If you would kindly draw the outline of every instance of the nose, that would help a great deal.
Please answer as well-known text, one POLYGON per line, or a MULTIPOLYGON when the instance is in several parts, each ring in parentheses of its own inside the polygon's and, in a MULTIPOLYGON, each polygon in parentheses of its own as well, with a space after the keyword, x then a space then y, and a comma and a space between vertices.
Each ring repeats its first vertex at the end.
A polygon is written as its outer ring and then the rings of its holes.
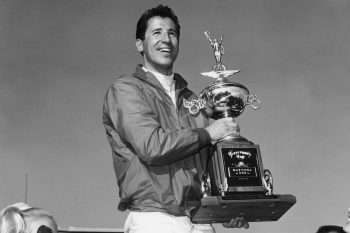
POLYGON ((164 42, 169 42, 170 41, 170 37, 169 33, 163 33, 162 40, 164 42))

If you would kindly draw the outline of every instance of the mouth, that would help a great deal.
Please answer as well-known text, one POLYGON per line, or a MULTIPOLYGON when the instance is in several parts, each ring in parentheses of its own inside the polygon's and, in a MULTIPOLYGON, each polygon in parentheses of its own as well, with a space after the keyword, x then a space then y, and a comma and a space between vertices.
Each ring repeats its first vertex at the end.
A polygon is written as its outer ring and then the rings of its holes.
POLYGON ((173 49, 172 51, 172 48, 168 47, 162 47, 158 49, 160 52, 168 54, 172 53, 173 49))

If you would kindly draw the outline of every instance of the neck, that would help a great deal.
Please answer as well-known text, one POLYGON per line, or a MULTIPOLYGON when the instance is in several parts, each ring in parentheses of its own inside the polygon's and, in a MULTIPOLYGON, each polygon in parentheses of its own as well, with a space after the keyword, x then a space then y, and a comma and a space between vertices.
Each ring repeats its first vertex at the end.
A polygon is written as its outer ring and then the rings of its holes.
POLYGON ((174 79, 174 75, 172 72, 170 75, 166 75, 159 72, 158 71, 150 70, 143 66, 142 69, 146 72, 150 72, 154 74, 159 81, 163 84, 163 82, 168 83, 172 83, 174 79))
POLYGON ((155 72, 165 75, 169 76, 170 75, 173 73, 172 68, 172 67, 165 68, 159 67, 156 68, 152 66, 149 66, 146 62, 144 65, 144 68, 148 70, 149 71, 155 72))

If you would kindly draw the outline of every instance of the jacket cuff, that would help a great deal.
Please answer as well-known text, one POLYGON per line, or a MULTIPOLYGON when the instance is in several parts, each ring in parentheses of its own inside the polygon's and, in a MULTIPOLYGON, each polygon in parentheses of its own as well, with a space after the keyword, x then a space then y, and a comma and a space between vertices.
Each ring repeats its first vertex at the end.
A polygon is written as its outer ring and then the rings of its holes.
POLYGON ((210 135, 207 130, 206 130, 203 128, 199 128, 192 130, 198 134, 199 147, 200 149, 204 147, 209 145, 211 143, 211 139, 210 135))

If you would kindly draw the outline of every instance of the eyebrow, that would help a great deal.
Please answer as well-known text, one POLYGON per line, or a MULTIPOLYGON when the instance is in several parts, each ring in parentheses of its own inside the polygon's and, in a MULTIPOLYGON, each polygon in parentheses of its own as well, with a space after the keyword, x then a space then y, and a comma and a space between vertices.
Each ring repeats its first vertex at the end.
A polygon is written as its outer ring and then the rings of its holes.
POLYGON ((161 28, 156 28, 151 31, 151 32, 160 31, 163 29, 161 28))
MULTIPOLYGON (((151 31, 152 32, 161 31, 164 29, 160 27, 158 28, 156 28, 151 31)), ((178 34, 178 31, 175 29, 171 28, 167 31, 172 32, 176 32, 174 33, 178 34)))

